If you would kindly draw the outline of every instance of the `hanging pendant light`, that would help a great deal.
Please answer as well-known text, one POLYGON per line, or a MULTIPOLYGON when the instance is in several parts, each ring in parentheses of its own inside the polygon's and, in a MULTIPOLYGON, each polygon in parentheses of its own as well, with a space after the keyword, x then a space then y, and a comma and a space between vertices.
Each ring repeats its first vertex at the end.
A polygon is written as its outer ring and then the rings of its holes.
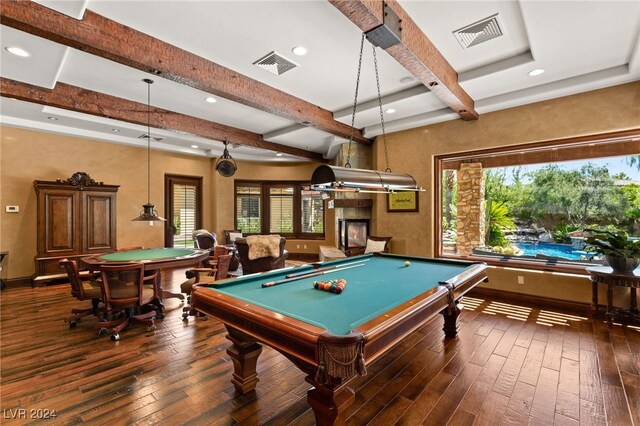
POLYGON ((365 169, 351 169, 350 158, 351 148, 355 118, 364 45, 365 34, 363 32, 361 42, 354 101, 352 111, 351 130, 346 161, 344 167, 322 165, 316 168, 312 176, 310 188, 317 191, 334 192, 392 193, 397 192, 411 192, 424 191, 424 189, 418 186, 413 177, 407 174, 400 174, 392 173, 390 169, 386 141, 386 136, 382 103, 375 46, 373 48, 374 67, 375 71, 383 140, 386 165, 385 172, 365 169))
POLYGON ((142 79, 148 86, 147 122, 147 132, 146 136, 147 140, 147 193, 147 203, 143 205, 143 209, 138 217, 131 220, 134 221, 166 221, 166 219, 160 217, 155 209, 155 205, 150 203, 150 144, 151 140, 150 125, 150 117, 151 113, 150 108, 150 87, 153 82, 151 79, 142 79))
POLYGON ((228 141, 224 141, 224 149, 223 154, 216 162, 214 167, 217 172, 221 175, 225 177, 229 177, 235 174, 237 169, 237 165, 234 159, 230 155, 227 147, 228 145, 228 141))

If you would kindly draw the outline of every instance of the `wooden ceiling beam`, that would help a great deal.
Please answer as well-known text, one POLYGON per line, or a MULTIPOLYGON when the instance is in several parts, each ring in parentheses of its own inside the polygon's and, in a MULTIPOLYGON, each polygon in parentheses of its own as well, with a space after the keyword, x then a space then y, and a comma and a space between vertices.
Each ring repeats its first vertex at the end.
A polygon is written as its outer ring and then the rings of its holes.
POLYGON ((227 140, 232 143, 279 152, 323 163, 328 162, 320 154, 263 140, 263 135, 152 106, 150 116, 147 112, 147 105, 62 83, 58 83, 54 89, 50 89, 28 84, 5 78, 0 78, 0 92, 1 96, 63 109, 145 126, 149 117, 151 126, 155 128, 177 131, 194 135, 207 139, 219 141, 227 140))
MULTIPOLYGON (((340 137, 348 139, 352 132, 352 127, 334 120, 332 112, 184 50, 97 14, 87 9, 82 20, 77 20, 30 1, 3 0, 0 4, 0 20, 2 24, 127 66, 237 102, 340 137)), ((370 140, 364 137, 360 129, 353 129, 354 141, 363 144, 371 144, 370 140)))
POLYGON ((386 51, 448 106, 459 114, 463 120, 475 120, 479 116, 474 107, 474 101, 458 83, 458 74, 411 18, 396 0, 330 0, 328 1, 365 33, 384 25, 387 18, 386 28, 393 27, 393 13, 399 20, 399 43, 385 48, 386 51), (389 8, 386 12, 385 5, 389 8))

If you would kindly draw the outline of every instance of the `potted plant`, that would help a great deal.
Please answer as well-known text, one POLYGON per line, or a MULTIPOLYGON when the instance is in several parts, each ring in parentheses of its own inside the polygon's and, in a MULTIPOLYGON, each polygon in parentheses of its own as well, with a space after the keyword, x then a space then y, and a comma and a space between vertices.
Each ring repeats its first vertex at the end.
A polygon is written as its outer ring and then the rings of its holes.
POLYGON ((640 263, 640 240, 633 240, 629 239, 627 233, 623 231, 602 231, 590 229, 586 231, 591 231, 595 234, 586 239, 587 246, 587 251, 604 255, 606 260, 614 271, 623 272, 632 272, 640 263))

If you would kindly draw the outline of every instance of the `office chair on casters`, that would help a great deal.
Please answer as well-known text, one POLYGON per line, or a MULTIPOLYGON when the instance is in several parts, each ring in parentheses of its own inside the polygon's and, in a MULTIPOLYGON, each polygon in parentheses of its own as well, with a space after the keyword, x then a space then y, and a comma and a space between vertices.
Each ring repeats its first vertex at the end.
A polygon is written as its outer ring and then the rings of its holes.
MULTIPOLYGON (((194 284, 201 283, 210 283, 227 278, 229 266, 233 256, 232 254, 225 254, 218 257, 215 268, 195 268, 188 270, 195 276, 181 284, 181 292, 187 294, 188 303, 190 304, 190 295, 194 284)), ((190 316, 196 315, 195 310, 190 306, 183 307, 183 321, 188 322, 190 316)))
POLYGON ((64 320, 69 324, 69 328, 75 328, 78 322, 82 318, 91 315, 98 316, 100 310, 99 305, 102 300, 102 289, 99 281, 94 280, 92 276, 87 277, 90 279, 82 280, 76 260, 70 260, 65 258, 59 261, 60 267, 64 269, 67 274, 71 288, 72 296, 82 301, 91 299, 92 307, 83 309, 72 309, 72 315, 64 320))
POLYGON ((120 339, 119 332, 134 323, 139 323, 147 326, 147 331, 152 331, 156 329, 154 321, 156 316, 160 317, 160 302, 159 293, 156 282, 157 270, 151 275, 144 276, 144 264, 136 262, 119 265, 105 265, 100 268, 102 276, 102 292, 105 305, 105 319, 97 323, 95 327, 100 335, 107 334, 109 328, 113 327, 111 340, 116 341, 120 339), (113 320, 113 314, 124 312, 119 318, 113 320), (150 282, 151 286, 144 284, 150 282))

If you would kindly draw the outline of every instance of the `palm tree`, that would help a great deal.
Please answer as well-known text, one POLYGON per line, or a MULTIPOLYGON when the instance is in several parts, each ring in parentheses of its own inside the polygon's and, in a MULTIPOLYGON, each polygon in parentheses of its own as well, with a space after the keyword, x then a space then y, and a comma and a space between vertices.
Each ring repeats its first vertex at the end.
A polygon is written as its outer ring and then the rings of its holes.
POLYGON ((630 166, 636 166, 639 171, 640 171, 640 155, 636 155, 634 156, 630 156, 626 158, 627 164, 630 166))

